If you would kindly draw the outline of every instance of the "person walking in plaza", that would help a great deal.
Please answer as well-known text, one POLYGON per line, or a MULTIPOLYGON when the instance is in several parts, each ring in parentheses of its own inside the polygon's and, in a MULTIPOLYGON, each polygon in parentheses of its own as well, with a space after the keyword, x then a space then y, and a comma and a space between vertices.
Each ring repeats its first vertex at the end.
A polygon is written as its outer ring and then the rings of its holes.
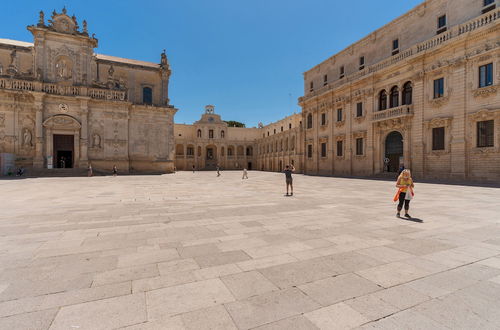
POLYGON ((248 172, 246 168, 243 169, 243 174, 242 179, 248 179, 248 172))
POLYGON ((195 165, 192 165, 192 170, 194 174, 195 172, 195 165))
POLYGON ((113 169, 112 170, 113 176, 117 176, 117 166, 115 165, 113 165, 113 169))
POLYGON ((93 175, 93 171, 91 163, 89 163, 88 168, 88 177, 92 177, 93 175))
POLYGON ((217 173, 217 177, 220 177, 221 173, 220 175, 220 167, 217 163, 216 169, 217 173))
POLYGON ((409 212, 409 206, 410 202, 414 195, 413 187, 414 189, 414 183, 411 177, 411 173, 409 169, 404 169, 399 176, 397 180, 396 186, 398 190, 394 198, 394 201, 399 201, 397 208, 397 217, 400 217, 400 213, 404 204, 405 213, 405 217, 412 219, 411 218, 408 212, 409 212))
POLYGON ((294 166, 292 165, 286 165, 284 170, 283 171, 284 175, 285 173, 286 185, 286 196, 292 196, 293 196, 293 183, 292 174, 295 170, 294 166), (289 186, 291 191, 290 195, 289 194, 289 186))

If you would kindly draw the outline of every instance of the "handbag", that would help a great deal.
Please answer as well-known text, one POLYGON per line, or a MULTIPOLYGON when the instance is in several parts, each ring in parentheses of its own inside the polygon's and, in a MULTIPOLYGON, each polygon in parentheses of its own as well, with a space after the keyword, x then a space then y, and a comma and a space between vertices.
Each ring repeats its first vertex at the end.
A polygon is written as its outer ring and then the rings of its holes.
POLYGON ((412 200, 414 193, 412 188, 410 187, 408 187, 405 197, 405 200, 412 200))
POLYGON ((399 188, 395 195, 393 199, 394 202, 396 202, 400 199, 399 198, 402 188, 399 188))

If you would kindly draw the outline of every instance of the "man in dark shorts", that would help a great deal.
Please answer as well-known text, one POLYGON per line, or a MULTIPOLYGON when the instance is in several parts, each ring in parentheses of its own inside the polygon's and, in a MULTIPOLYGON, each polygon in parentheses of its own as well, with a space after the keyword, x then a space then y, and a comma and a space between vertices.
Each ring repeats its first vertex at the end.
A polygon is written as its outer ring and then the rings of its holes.
POLYGON ((284 175, 285 173, 286 183, 286 196, 292 196, 293 196, 293 183, 292 174, 295 170, 294 166, 292 165, 286 165, 284 170, 283 171, 284 175), (289 185, 292 193, 289 195, 289 185))

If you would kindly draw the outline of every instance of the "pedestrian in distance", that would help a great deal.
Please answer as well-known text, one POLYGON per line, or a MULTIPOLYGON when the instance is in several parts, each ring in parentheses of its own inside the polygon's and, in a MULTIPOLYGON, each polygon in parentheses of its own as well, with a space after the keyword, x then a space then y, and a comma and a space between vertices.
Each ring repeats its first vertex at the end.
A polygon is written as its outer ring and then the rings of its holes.
POLYGON ((195 165, 192 165, 192 170, 194 174, 195 172, 195 165))
POLYGON ((292 165, 286 165, 284 170, 283 171, 284 175, 285 173, 286 185, 286 196, 292 196, 293 196, 293 183, 292 174, 295 170, 294 166, 292 165), (290 195, 289 194, 289 186, 291 191, 290 195))
POLYGON ((93 175, 93 171, 91 163, 89 163, 88 168, 88 177, 92 177, 93 175))
POLYGON ((220 167, 218 164, 216 167, 217 175, 217 177, 220 177, 221 173, 220 175, 220 167))
POLYGON ((242 179, 248 179, 248 172, 246 168, 243 169, 243 174, 242 179))
POLYGON ((397 217, 400 217, 400 213, 404 204, 405 213, 405 217, 411 219, 411 217, 408 212, 409 212, 409 206, 410 202, 414 195, 413 187, 414 189, 414 183, 411 177, 411 173, 409 169, 404 169, 399 176, 396 183, 398 190, 394 198, 394 201, 399 201, 397 208, 397 217))
POLYGON ((113 169, 112 170, 113 176, 117 176, 117 166, 115 165, 113 165, 113 169))

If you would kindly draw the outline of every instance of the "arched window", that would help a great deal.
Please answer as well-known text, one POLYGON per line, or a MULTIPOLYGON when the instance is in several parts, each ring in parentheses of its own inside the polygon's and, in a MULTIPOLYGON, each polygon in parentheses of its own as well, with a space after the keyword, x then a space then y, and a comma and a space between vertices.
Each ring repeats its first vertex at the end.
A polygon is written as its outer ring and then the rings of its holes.
POLYGON ((152 88, 148 87, 144 87, 143 90, 143 103, 151 105, 153 102, 152 88))
POLYGON ((307 126, 308 130, 310 128, 312 128, 313 124, 313 119, 312 114, 308 114, 307 119, 307 126))
POLYGON ((233 146, 228 146, 227 151, 227 156, 233 156, 234 152, 233 146))
POLYGON ((391 108, 400 106, 399 105, 399 91, 397 86, 395 86, 391 88, 390 95, 390 106, 391 108))
POLYGON ((221 138, 225 138, 225 133, 223 129, 220 134, 221 136, 221 138))
POLYGON ((379 111, 388 109, 387 108, 387 94, 385 90, 382 90, 379 95, 379 111))
POLYGON ((402 98, 402 104, 404 105, 408 105, 412 104, 412 83, 409 81, 405 83, 403 87, 402 98))
POLYGON ((198 129, 197 132, 197 137, 200 138, 202 137, 202 133, 201 129, 198 129))

